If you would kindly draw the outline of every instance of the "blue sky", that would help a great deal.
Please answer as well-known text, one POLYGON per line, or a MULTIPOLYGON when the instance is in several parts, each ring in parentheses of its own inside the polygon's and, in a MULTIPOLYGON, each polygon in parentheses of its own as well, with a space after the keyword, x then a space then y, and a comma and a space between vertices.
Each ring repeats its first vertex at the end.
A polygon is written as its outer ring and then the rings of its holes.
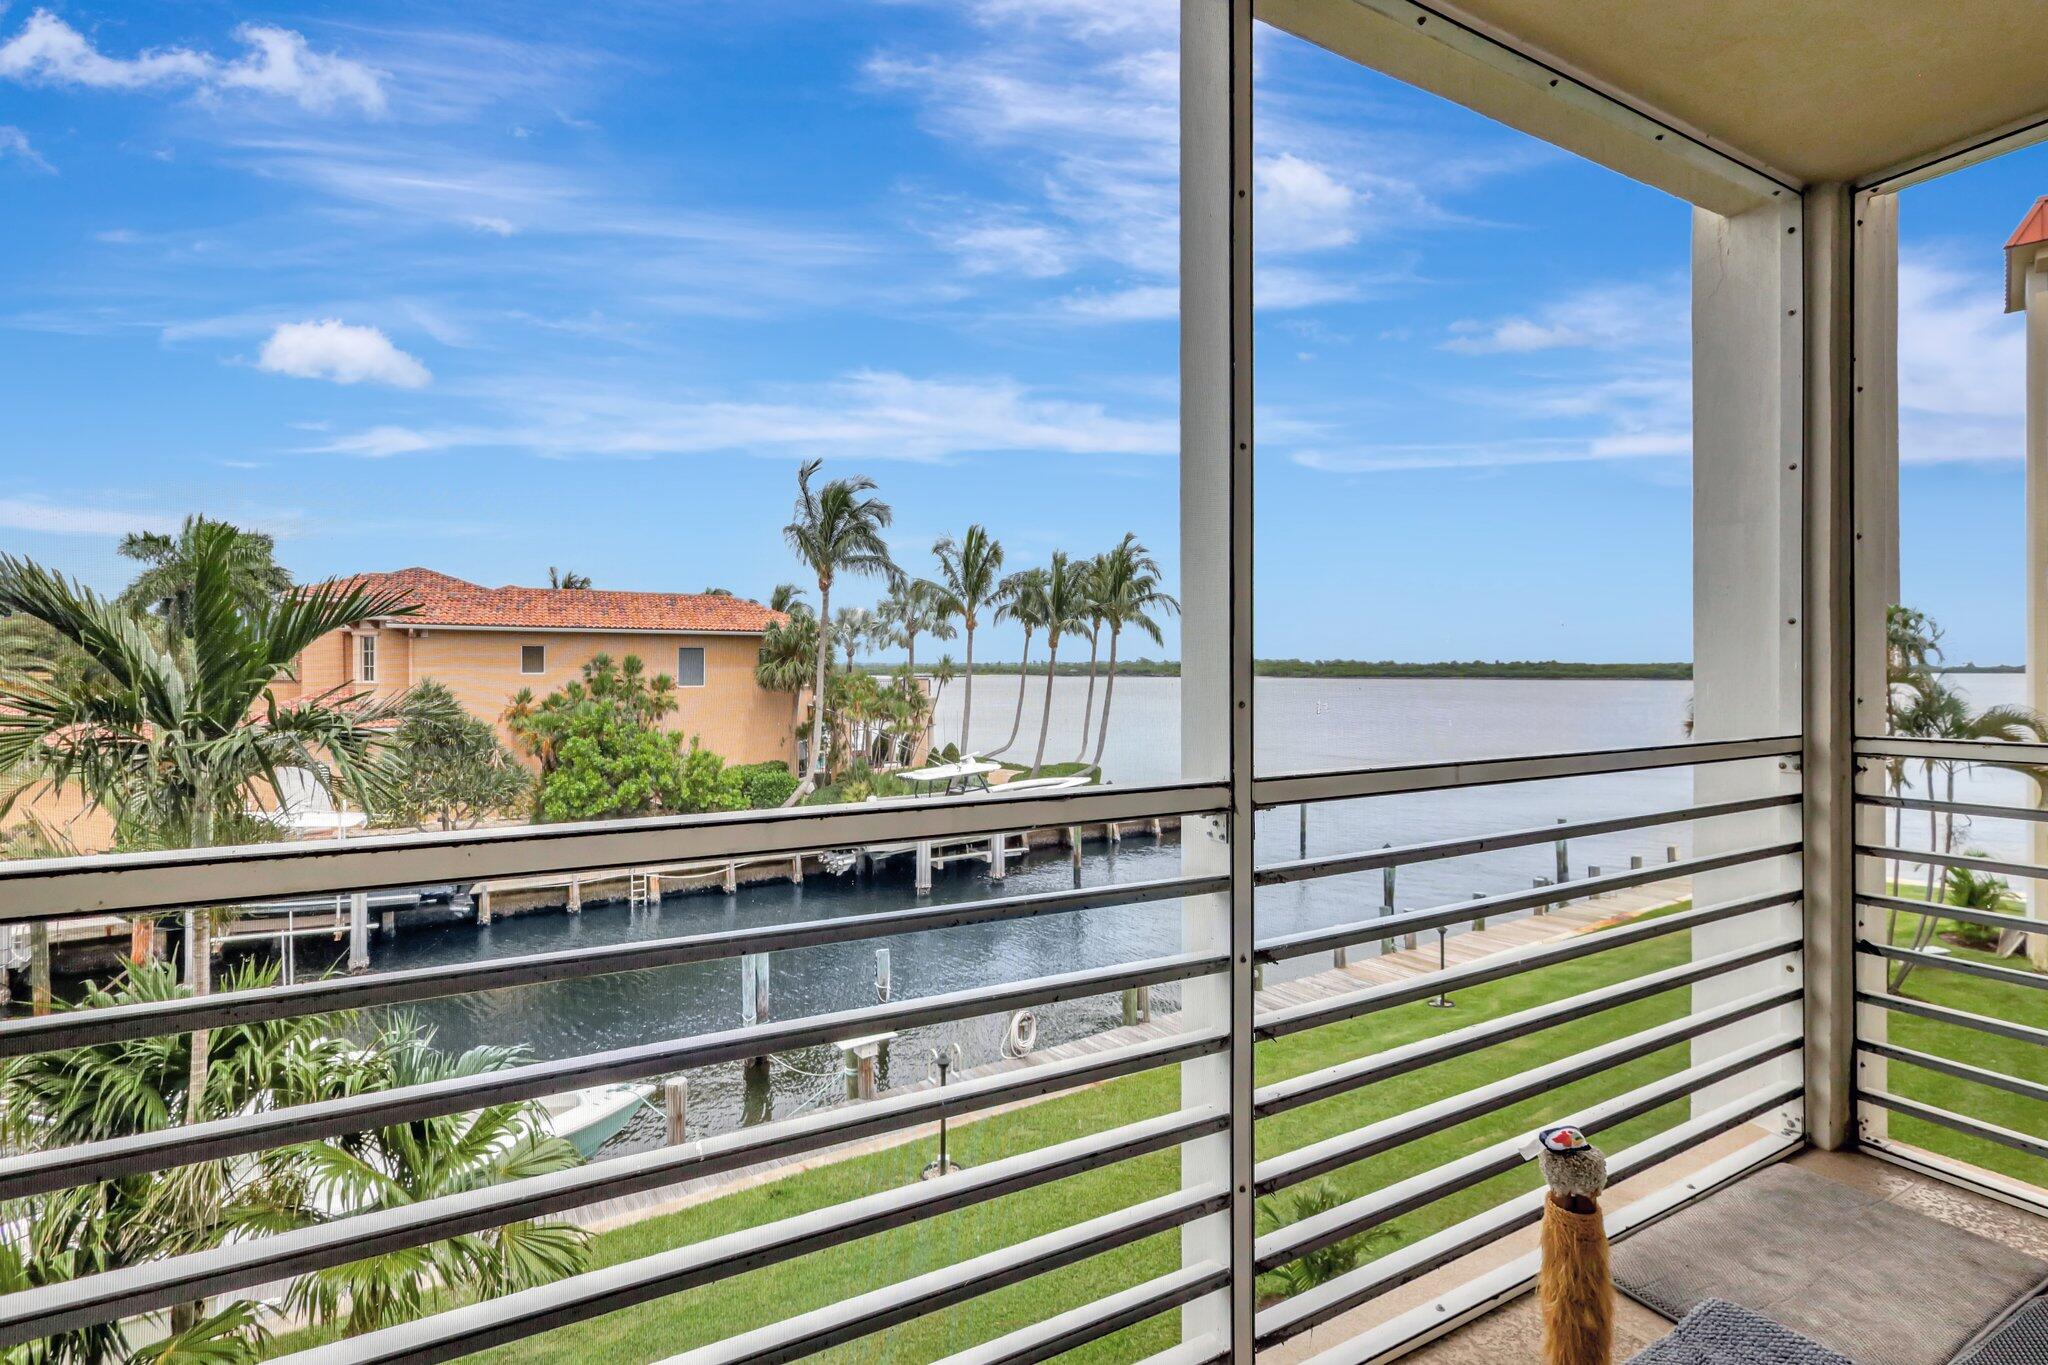
MULTIPOLYGON (((125 578, 114 537, 197 510, 270 530, 301 577, 424 564, 489 583, 538 582, 557 564, 617 588, 766 590, 797 572, 778 541, 800 459, 875 477, 895 507, 898 557, 922 571, 933 538, 984 521, 1020 564, 1105 547, 1128 529, 1177 565, 1174 6, 1058 0, 752 4, 0 6, 0 543, 112 588, 125 578)), ((1260 54, 1260 652, 1309 656, 1683 658, 1690 652, 1686 207, 1288 38, 1264 34, 1260 54)), ((1997 244, 2048 177, 2032 153, 1913 193, 1907 200, 1907 586, 1949 620, 1958 655, 2017 657, 2017 522, 1954 535, 1990 495, 2009 520, 2018 476, 2017 332, 1997 312, 1997 244)))

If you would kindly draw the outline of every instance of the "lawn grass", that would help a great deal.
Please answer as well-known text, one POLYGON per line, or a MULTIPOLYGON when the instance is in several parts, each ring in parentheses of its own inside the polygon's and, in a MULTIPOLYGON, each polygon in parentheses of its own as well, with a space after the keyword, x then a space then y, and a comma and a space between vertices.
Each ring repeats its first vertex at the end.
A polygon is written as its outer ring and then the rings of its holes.
MULTIPOLYGON (((1986 1122, 2038 1136, 2048 1134, 2048 1106, 2026 1097, 1894 1061, 1886 1064, 1885 1086, 1891 1093, 1986 1122)), ((1944 1057, 2048 1085, 2048 1054, 2033 1044, 1900 1013, 1888 1015, 1887 1037, 1894 1045, 1944 1057)), ((1918 1000, 2039 1028, 2048 1028, 2048 991, 1921 966, 1910 971, 1901 994, 1918 1000)), ((2048 1188, 2048 1161, 1926 1121, 1894 1113, 1888 1116, 1888 1132, 1896 1140, 2048 1188)), ((1952 957, 2030 971, 2026 956, 2000 959, 1991 953, 1944 941, 1952 957)), ((1893 942, 1909 945, 1920 917, 1902 912, 1893 931, 1893 942)), ((1915 888, 1902 888, 1902 894, 1915 895, 1915 888)))
MULTIPOLYGON (((1178 1187, 1178 1154, 1169 1151, 1078 1176, 497 1349, 483 1358, 498 1361, 652 1361, 1165 1193, 1178 1187)), ((1454 1010, 1412 1005, 1263 1044, 1257 1054, 1258 1080, 1267 1083, 1678 964, 1690 958, 1690 934, 1682 932, 1457 993, 1454 1010)), ((1682 988, 1274 1117, 1258 1125, 1260 1156, 1280 1153, 1576 1053, 1594 1043, 1675 1019, 1689 1007, 1682 988)), ((1177 1240, 1167 1234, 992 1293, 831 1353, 826 1360, 922 1362, 1170 1271, 1179 1264, 1177 1240)), ((609 1266, 913 1182, 932 1152, 922 1142, 831 1164, 600 1235, 593 1242, 593 1267, 609 1266)), ((955 1159, 972 1166, 1172 1111, 1178 1105, 1178 1076, 1169 1070, 1135 1076, 953 1128, 955 1159)), ((1329 1181, 1347 1199, 1427 1170, 1554 1117, 1675 1072, 1687 1064, 1683 1044, 1337 1172, 1329 1181)), ((1528 1166, 1396 1220, 1373 1238, 1370 1254, 1384 1254, 1534 1187, 1538 1173, 1528 1166)), ((1179 1324, 1168 1314, 1068 1356, 1077 1362, 1128 1359, 1172 1344, 1179 1324)), ((1682 1101, 1609 1132, 1602 1141, 1611 1151, 1640 1141, 1686 1117, 1682 1101)), ((295 1333, 272 1344, 279 1351, 311 1345, 317 1334, 295 1333)))

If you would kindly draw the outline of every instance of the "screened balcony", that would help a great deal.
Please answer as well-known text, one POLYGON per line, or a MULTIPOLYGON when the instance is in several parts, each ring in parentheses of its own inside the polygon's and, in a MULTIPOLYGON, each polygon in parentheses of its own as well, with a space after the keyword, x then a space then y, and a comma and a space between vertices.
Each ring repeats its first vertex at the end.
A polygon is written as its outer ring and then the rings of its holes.
MULTIPOLYGON (((224 1298, 269 1304, 281 1360, 440 1361, 486 1352, 701 1363, 805 1359, 1252 1361, 1532 1359, 1539 1183, 1523 1142, 1535 1127, 1571 1118, 1609 1151, 1616 1257, 1789 1171, 2035 1259, 2048 1249, 2048 1035, 2029 1008, 2048 980, 2042 904, 1942 908, 2007 951, 1949 949, 1917 929, 1941 867, 2048 885, 2048 846, 2026 860, 1899 843, 1898 814, 2048 824, 2040 800, 1977 801, 1899 785, 1905 764, 2048 766, 2048 745, 1892 734, 1885 609, 1899 601, 1897 195, 2048 135, 2048 69, 2032 6, 1739 4, 1686 13, 1608 1, 1181 0, 1179 781, 872 801, 836 806, 0 863, 0 919, 19 927, 355 900, 420 886, 658 878, 917 849, 919 888, 905 906, 0 1019, 0 1059, 69 1053, 452 1001, 539 1059, 106 1136, 0 1154, 0 1209, 174 1169, 247 1179, 271 1152, 612 1085, 667 1086, 668 1140, 643 1150, 148 1255, 0 1292, 0 1348, 106 1331, 133 1345, 172 1338, 224 1298), (1270 29, 1414 85, 1682 200, 1691 206, 1693 703, 1686 742, 1561 752, 1542 737, 1453 760, 1292 770, 1261 763, 1253 632, 1261 526, 1257 521, 1255 32, 1270 29), (649 1230, 633 1253, 506 1293, 429 1293, 400 1321, 348 1337, 307 1331, 287 1287, 307 1277, 544 1219, 595 1229, 638 1217, 649 1230), (523 1033, 522 992, 611 988, 686 970, 733 998, 730 1027, 682 1030, 650 1008, 641 1042, 589 1052, 523 1033), (1156 843, 1173 871, 1082 886, 1006 889, 1010 851, 1090 832, 1156 843), (977 957, 997 978, 955 990, 893 989, 881 964, 873 1004, 810 1009, 807 982, 906 949, 977 957), (1403 873, 1500 853, 1546 861, 1513 888, 1417 905, 1394 894, 1403 873), (1359 836, 1375 811, 1418 798, 1484 801, 1470 818, 1400 843, 1359 836), (690 1075, 738 1066, 747 1122, 688 1116, 690 1075), (1034 1050, 1017 1042, 1021 1014, 1087 1001, 1103 1026, 1034 1050), (1002 1042, 927 1075, 924 1044, 969 1025, 1002 1042), (983 895, 929 900, 933 858, 987 867, 983 895), (968 934, 1028 924, 1050 937, 1010 957, 968 934), (777 1107, 774 1077, 795 1071, 825 1100, 777 1107), (1571 783, 1598 777, 1623 797, 1581 810, 1571 783)), ((1617 1347, 1649 1346, 1675 1318, 1624 1302, 1617 1347)), ((2048 288, 2035 285, 2035 340, 2048 358, 2048 288)), ((1871 1296, 1864 1314, 1882 1326, 1901 1304, 1871 1296)))

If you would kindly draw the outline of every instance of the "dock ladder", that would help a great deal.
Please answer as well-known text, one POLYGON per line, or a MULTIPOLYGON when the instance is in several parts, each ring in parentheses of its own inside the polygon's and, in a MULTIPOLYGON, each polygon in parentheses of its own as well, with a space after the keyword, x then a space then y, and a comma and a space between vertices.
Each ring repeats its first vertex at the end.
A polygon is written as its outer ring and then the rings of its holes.
POLYGON ((650 901, 650 877, 645 871, 636 869, 630 873, 628 892, 629 910, 638 910, 646 908, 650 901))

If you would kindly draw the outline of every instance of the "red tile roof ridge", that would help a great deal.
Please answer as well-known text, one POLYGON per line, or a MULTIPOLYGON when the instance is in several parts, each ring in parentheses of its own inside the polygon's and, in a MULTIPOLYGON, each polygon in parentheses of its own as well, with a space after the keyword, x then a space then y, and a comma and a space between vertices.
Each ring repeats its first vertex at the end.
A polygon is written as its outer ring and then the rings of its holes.
POLYGON ((368 592, 403 592, 419 609, 399 619, 407 626, 486 627, 511 629, 761 634, 788 618, 751 599, 720 595, 595 589, 534 588, 511 585, 491 589, 432 569, 416 566, 389 572, 362 573, 334 582, 351 582, 368 592))

